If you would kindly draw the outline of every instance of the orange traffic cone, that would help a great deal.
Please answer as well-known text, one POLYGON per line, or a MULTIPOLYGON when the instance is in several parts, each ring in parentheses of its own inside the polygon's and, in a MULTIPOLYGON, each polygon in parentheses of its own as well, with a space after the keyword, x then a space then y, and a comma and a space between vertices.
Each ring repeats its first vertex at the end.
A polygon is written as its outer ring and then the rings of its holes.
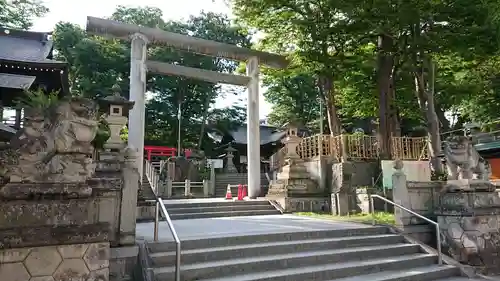
POLYGON ((232 200, 232 195, 230 186, 228 183, 226 195, 225 199, 228 200, 232 200))

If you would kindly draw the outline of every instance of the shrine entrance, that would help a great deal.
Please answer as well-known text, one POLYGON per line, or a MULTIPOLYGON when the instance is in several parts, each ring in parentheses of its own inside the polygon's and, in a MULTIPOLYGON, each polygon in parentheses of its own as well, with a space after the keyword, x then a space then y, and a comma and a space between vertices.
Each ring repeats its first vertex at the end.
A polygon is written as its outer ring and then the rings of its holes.
MULTIPOLYGON (((145 101, 146 79, 147 71, 158 74, 188 77, 214 83, 222 83, 243 86, 247 86, 247 139, 248 169, 248 194, 250 198, 256 198, 260 193, 260 149, 259 104, 259 64, 277 68, 283 68, 288 66, 288 62, 283 56, 239 47, 227 44, 174 33, 155 28, 151 28, 93 17, 87 17, 87 33, 131 41, 130 96, 130 100, 135 102, 134 108, 130 111, 129 126, 129 145, 136 149, 140 160, 144 158, 145 101), (147 61, 147 44, 158 44, 196 53, 226 59, 246 62, 246 75, 234 75, 154 61, 147 61)), ((143 161, 137 161, 138 169, 142 178, 143 168, 143 161)))

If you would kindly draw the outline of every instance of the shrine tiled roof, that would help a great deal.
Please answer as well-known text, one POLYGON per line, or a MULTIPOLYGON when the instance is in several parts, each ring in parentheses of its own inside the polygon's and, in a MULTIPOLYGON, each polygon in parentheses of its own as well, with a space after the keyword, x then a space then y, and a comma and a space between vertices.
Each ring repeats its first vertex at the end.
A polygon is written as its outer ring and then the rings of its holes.
POLYGON ((52 59, 53 45, 50 32, 37 32, 18 30, 0 27, 0 88, 25 90, 38 83, 39 83, 38 77, 44 77, 45 84, 49 78, 52 89, 61 89, 64 93, 68 92, 69 87, 67 75, 68 75, 68 66, 66 62, 57 61, 52 59))
POLYGON ((0 61, 5 62, 36 63, 34 64, 45 64, 49 67, 57 65, 64 65, 67 63, 56 61, 51 59, 52 57, 53 43, 50 39, 50 33, 34 32, 9 29, 0 27, 0 61))
POLYGON ((16 89, 24 90, 29 88, 33 83, 37 77, 33 76, 21 75, 4 73, 0 73, 0 87, 16 89))

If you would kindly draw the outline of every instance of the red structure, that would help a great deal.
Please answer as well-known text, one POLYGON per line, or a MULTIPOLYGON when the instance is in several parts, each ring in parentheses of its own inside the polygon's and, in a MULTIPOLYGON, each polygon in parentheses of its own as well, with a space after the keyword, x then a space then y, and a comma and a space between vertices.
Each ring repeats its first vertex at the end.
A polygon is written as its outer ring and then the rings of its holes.
MULTIPOLYGON (((151 161, 151 157, 154 156, 164 156, 169 157, 176 156, 177 154, 177 148, 158 146, 144 146, 145 154, 147 158, 147 160, 151 161)), ((191 153, 191 149, 185 149, 184 152, 185 157, 189 157, 191 153)))

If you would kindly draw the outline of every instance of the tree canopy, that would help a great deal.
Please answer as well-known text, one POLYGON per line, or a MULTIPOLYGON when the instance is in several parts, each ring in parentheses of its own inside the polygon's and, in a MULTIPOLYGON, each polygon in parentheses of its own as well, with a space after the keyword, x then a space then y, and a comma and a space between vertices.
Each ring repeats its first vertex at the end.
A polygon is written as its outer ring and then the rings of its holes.
POLYGON ((378 42, 381 34, 391 39, 384 53, 392 56, 386 79, 394 78, 394 105, 400 118, 412 120, 409 124, 428 124, 425 117, 418 109, 419 100, 415 98, 414 74, 416 69, 424 67, 422 59, 432 59, 437 65, 435 88, 435 110, 443 129, 448 130, 450 125, 444 113, 452 112, 461 116, 460 120, 471 120, 483 122, 499 119, 499 112, 493 109, 496 104, 495 100, 498 90, 496 82, 497 68, 499 3, 495 1, 391 1, 387 0, 375 1, 357 0, 353 1, 253 0, 231 0, 232 7, 240 22, 263 33, 260 48, 288 55, 293 60, 292 70, 282 71, 265 71, 264 83, 269 87, 265 98, 274 105, 269 121, 282 124, 291 114, 307 123, 318 116, 309 112, 318 112, 317 98, 325 99, 329 114, 339 114, 341 119, 345 118, 376 117, 380 108, 378 101, 377 74, 382 71, 376 60, 381 50, 378 42), (330 91, 321 91, 321 76, 329 79, 330 91))
POLYGON ((37 0, 14 0, 12 1, 0 0, 0 26, 9 28, 27 30, 32 27, 34 19, 44 16, 49 10, 43 5, 43 1, 37 0))

